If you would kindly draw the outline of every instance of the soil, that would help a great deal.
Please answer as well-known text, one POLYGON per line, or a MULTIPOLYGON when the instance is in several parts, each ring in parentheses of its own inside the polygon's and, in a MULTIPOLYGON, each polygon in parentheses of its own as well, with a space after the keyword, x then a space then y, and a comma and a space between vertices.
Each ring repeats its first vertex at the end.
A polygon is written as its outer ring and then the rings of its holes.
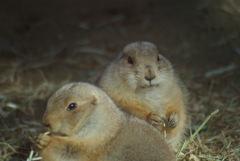
POLYGON ((189 125, 186 134, 187 139, 213 110, 220 109, 219 113, 213 117, 183 152, 179 160, 240 160, 240 119, 239 115, 240 109, 240 13, 238 9, 240 4, 237 0, 228 1, 220 0, 216 2, 212 0, 180 0, 135 0, 131 1, 123 0, 86 1, 74 0, 54 0, 50 1, 44 0, 24 0, 18 1, 10 0, 0 2, 0 130, 0 160, 26 160, 33 146, 32 139, 44 129, 41 123, 41 118, 44 112, 47 100, 52 93, 63 84, 76 81, 91 81, 111 62, 126 44, 136 41, 149 41, 159 46, 162 54, 170 60, 179 76, 188 88, 190 94, 189 113, 189 125))

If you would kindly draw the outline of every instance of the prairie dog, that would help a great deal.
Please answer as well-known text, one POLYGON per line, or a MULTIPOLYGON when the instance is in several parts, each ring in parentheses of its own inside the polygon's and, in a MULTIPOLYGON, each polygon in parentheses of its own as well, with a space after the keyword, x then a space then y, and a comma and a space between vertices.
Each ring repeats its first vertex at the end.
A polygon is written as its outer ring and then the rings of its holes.
POLYGON ((148 122, 158 128, 167 139, 174 149, 180 142, 185 129, 186 113, 186 94, 183 88, 180 87, 179 81, 175 74, 171 64, 165 57, 161 55, 157 47, 153 44, 149 42, 135 42, 127 45, 118 56, 106 69, 96 83, 101 88, 106 92, 119 108, 148 122))
POLYGON ((174 153, 164 139, 165 138, 159 137, 159 132, 154 127, 150 126, 144 121, 130 115, 124 113, 117 108, 111 99, 100 89, 92 85, 85 83, 72 83, 64 86, 57 91, 48 101, 46 111, 43 117, 43 123, 50 127, 51 133, 50 135, 44 134, 39 135, 37 143, 38 150, 44 161, 167 161, 174 161, 175 159, 174 153))

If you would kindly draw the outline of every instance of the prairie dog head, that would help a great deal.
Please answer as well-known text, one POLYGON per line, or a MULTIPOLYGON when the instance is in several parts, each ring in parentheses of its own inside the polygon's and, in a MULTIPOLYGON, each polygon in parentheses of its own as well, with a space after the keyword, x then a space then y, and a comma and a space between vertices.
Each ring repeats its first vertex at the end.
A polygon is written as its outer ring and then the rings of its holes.
POLYGON ((117 77, 128 84, 132 89, 146 89, 151 87, 164 85, 167 81, 171 81, 173 75, 173 71, 171 63, 165 58, 160 54, 158 48, 153 44, 149 42, 133 42, 135 43, 128 44, 113 63, 114 65, 114 69, 116 73, 121 74, 117 77))
POLYGON ((86 83, 71 83, 66 85, 65 85, 54 93, 50 98, 47 104, 47 108, 45 113, 43 117, 43 123, 48 126, 49 126, 52 132, 59 133, 63 135, 70 136, 79 133, 80 130, 88 124, 90 124, 89 121, 96 111, 111 105, 111 102, 105 94, 101 90, 94 86, 86 83))

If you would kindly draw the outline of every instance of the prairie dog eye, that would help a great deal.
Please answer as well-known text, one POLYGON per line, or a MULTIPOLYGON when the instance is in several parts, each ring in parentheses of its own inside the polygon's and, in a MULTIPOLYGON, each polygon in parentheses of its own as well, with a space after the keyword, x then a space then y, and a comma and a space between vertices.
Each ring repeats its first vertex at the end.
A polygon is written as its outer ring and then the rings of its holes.
POLYGON ((129 65, 130 64, 133 64, 133 60, 129 55, 128 60, 129 65))
POLYGON ((72 103, 68 105, 67 110, 70 111, 76 108, 77 106, 77 104, 76 103, 72 103))

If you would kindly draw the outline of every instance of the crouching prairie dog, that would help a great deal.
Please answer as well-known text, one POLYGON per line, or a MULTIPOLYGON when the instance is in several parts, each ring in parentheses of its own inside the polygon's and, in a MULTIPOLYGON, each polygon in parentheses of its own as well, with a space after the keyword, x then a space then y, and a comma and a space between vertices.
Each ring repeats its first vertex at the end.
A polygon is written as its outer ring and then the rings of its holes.
POLYGON ((39 134, 37 142, 38 151, 44 161, 174 161, 175 159, 174 153, 164 139, 165 138, 159 137, 159 131, 142 120, 122 112, 104 92, 95 86, 85 83, 72 83, 64 86, 57 91, 49 100, 47 104, 47 108, 43 118, 43 123, 50 127, 50 134, 39 134))
POLYGON ((174 72, 172 65, 165 57, 161 55, 157 47, 153 44, 149 42, 135 42, 126 46, 114 61, 109 65, 96 82, 96 85, 103 89, 115 103, 119 107, 123 110, 148 122, 158 128, 167 139, 174 149, 180 142, 185 129, 186 113, 186 94, 185 89, 181 87, 180 83, 174 72))

